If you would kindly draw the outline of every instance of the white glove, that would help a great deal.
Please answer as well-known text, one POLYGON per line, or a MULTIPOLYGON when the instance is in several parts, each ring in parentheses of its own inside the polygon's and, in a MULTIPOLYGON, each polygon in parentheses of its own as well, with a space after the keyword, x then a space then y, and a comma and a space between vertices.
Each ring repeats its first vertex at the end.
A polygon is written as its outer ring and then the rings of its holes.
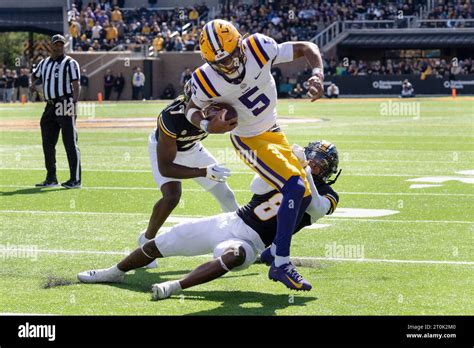
POLYGON ((308 162, 306 157, 304 148, 296 144, 293 144, 292 147, 292 151, 295 156, 296 156, 303 167, 304 168, 307 166, 308 162))
POLYGON ((208 166, 207 165, 206 178, 219 182, 225 182, 230 175, 231 175, 231 171, 227 168, 216 164, 212 164, 208 166))

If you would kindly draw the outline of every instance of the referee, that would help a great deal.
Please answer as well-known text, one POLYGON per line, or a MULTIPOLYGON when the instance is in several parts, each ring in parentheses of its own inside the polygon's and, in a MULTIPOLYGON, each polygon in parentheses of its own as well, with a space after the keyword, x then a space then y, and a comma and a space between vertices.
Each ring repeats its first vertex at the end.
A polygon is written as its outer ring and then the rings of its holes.
POLYGON ((50 187, 59 185, 56 174, 56 152, 55 148, 61 130, 70 170, 70 179, 60 185, 69 189, 81 187, 81 176, 80 153, 77 143, 76 118, 76 104, 78 100, 80 91, 80 71, 78 63, 70 57, 64 54, 64 46, 67 40, 61 35, 53 35, 51 42, 51 55, 40 62, 33 70, 30 88, 34 93, 36 80, 42 77, 44 98, 47 103, 40 122, 43 148, 47 173, 46 179, 35 187, 50 187))

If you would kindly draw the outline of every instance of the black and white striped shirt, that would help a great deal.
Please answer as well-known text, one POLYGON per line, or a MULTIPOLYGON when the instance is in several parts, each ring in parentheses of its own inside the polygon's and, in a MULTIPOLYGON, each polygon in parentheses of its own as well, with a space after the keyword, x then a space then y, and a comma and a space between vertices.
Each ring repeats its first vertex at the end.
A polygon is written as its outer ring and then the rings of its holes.
POLYGON ((47 100, 53 100, 73 93, 72 82, 80 79, 80 72, 79 65, 76 60, 66 55, 64 55, 56 60, 54 60, 50 57, 43 59, 32 72, 34 76, 43 80, 43 88, 44 98, 47 100))

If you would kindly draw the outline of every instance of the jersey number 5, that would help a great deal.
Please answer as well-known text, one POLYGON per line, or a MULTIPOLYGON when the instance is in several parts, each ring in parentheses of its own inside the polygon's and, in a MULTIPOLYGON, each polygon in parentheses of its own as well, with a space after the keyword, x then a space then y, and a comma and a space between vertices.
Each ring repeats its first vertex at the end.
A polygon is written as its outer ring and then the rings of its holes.
POLYGON ((261 221, 266 221, 272 218, 277 215, 279 207, 280 207, 283 196, 281 193, 277 193, 265 202, 261 203, 261 204, 254 208, 254 212, 258 217, 261 221))
POLYGON ((262 93, 257 96, 252 100, 248 99, 250 97, 258 91, 258 87, 256 85, 255 87, 251 89, 240 97, 239 96, 239 100, 249 109, 252 109, 253 116, 257 116, 262 112, 270 105, 270 101, 268 97, 263 93, 262 93), (255 108, 254 107, 261 102, 263 104, 255 108))

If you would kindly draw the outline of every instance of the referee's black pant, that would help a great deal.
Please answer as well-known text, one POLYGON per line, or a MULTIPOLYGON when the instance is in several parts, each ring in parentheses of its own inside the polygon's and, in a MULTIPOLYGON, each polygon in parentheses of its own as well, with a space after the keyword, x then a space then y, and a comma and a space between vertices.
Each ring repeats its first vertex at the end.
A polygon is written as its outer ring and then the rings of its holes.
POLYGON ((41 129, 43 150, 44 154, 48 180, 56 180, 56 152, 55 147, 59 137, 59 133, 61 129, 63 142, 66 151, 70 172, 70 180, 81 181, 81 175, 80 152, 79 148, 77 144, 78 137, 75 125, 76 119, 75 104, 66 100, 62 100, 48 101, 40 122, 41 129))

